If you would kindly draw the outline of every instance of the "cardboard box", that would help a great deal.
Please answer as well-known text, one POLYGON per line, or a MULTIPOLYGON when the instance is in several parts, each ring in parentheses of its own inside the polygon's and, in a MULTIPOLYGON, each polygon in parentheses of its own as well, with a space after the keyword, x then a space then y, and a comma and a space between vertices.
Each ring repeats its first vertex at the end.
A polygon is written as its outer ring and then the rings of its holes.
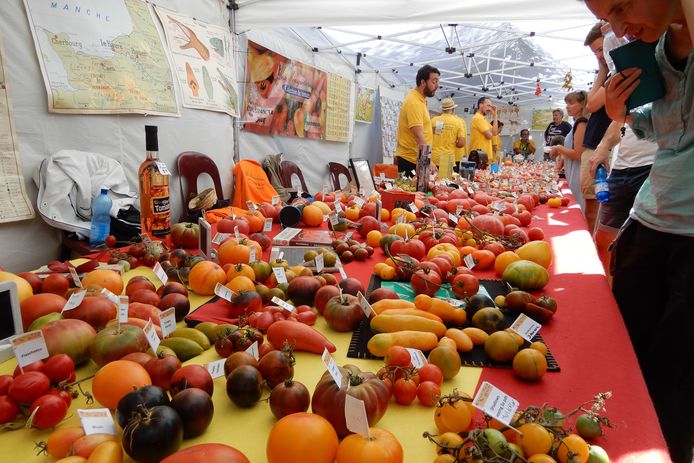
POLYGON ((401 207, 407 209, 409 204, 413 202, 415 198, 415 193, 402 191, 386 190, 380 190, 379 192, 381 196, 382 206, 390 211, 396 207, 401 207))

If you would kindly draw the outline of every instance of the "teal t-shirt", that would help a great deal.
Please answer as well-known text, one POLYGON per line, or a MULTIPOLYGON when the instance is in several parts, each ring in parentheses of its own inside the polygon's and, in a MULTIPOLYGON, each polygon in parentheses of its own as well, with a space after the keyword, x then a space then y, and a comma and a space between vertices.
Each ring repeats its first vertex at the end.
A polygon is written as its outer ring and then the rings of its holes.
POLYGON ((694 76, 691 75, 694 64, 694 52, 690 52, 684 71, 676 70, 669 61, 665 52, 666 35, 662 35, 656 47, 656 58, 664 78, 666 91, 665 96, 649 105, 632 110, 633 123, 631 127, 637 136, 656 141, 658 148, 650 174, 638 193, 630 216, 645 226, 661 232, 694 237, 694 117, 692 113, 694 98, 694 76))

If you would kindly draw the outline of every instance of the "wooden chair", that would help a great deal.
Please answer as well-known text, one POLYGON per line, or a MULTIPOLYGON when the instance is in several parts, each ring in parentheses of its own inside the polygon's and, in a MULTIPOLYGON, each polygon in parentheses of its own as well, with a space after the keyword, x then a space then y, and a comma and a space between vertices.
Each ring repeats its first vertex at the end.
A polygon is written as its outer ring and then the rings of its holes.
POLYGON ((330 179, 334 190, 335 191, 341 190, 340 175, 344 175, 346 177, 348 185, 352 181, 352 177, 348 167, 339 163, 333 162, 329 162, 328 165, 330 179))
POLYGON ((303 175, 298 165, 291 161, 283 160, 281 163, 281 167, 282 185, 286 188, 292 189, 292 176, 295 175, 298 177, 300 182, 302 191, 308 193, 308 189, 305 182, 303 175))
POLYGON ((218 199, 223 199, 223 191, 219 171, 214 161, 206 155, 195 151, 189 151, 178 154, 177 163, 183 211, 180 221, 187 221, 192 212, 188 206, 189 201, 193 198, 198 195, 197 181, 199 176, 204 173, 209 174, 213 181, 216 194, 218 199), (187 189, 184 189, 183 182, 185 177, 187 189))
POLYGON ((60 260, 62 261, 76 257, 79 257, 88 254, 99 252, 99 249, 90 247, 89 243, 89 239, 79 239, 75 233, 69 232, 61 229, 61 241, 60 260))

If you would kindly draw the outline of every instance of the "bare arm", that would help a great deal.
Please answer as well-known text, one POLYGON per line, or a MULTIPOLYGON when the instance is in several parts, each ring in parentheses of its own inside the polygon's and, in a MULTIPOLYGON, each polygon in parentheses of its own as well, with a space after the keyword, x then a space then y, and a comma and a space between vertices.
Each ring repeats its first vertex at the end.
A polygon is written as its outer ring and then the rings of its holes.
POLYGON ((592 177, 595 177, 595 171, 600 164, 603 164, 609 171, 609 156, 610 150, 620 143, 620 129, 622 125, 620 122, 614 121, 608 126, 607 131, 589 159, 590 171, 592 177))
POLYGON ((682 8, 688 28, 690 37, 691 43, 694 44, 694 3, 690 0, 681 0, 681 4, 682 8))
POLYGON ((558 155, 561 155, 570 159, 579 160, 581 159, 582 152, 584 151, 583 142, 585 133, 586 123, 580 123, 574 130, 574 136, 573 140, 575 148, 571 149, 560 145, 554 146, 549 154, 550 157, 553 158, 558 155))
POLYGON ((458 137, 456 141, 456 147, 459 148, 463 148, 466 144, 466 138, 464 137, 458 137))
POLYGON ((605 101, 603 85, 606 81, 608 70, 607 66, 601 61, 599 64, 599 70, 596 76, 593 84, 588 94, 586 108, 588 112, 592 113, 596 111, 605 104, 605 101))
POLYGON ((410 128, 410 129, 417 142, 418 145, 425 145, 428 143, 427 142, 424 135, 424 131, 422 126, 414 126, 410 128))

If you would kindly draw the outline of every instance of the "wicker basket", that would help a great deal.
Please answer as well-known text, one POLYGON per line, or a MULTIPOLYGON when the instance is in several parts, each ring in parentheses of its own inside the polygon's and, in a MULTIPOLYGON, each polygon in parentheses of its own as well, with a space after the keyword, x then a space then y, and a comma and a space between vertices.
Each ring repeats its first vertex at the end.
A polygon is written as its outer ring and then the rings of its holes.
POLYGON ((216 203, 218 199, 214 188, 208 188, 203 191, 189 201, 188 208, 192 211, 208 210, 213 207, 216 203))

